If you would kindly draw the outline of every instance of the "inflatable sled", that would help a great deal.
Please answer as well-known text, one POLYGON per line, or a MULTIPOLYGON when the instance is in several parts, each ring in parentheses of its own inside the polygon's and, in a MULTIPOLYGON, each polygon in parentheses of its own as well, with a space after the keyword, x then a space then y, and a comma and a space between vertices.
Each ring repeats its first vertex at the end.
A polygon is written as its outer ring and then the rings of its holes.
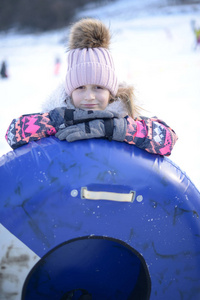
POLYGON ((37 142, 33 142, 3 156, 0 161, 1 194, 0 209, 0 223, 38 257, 38 261, 27 273, 20 296, 15 300, 52 300, 82 299, 107 300, 140 300, 153 299, 164 300, 200 300, 200 194, 185 174, 167 158, 151 154, 128 144, 104 140, 89 140, 70 143, 57 140, 54 136, 37 142))

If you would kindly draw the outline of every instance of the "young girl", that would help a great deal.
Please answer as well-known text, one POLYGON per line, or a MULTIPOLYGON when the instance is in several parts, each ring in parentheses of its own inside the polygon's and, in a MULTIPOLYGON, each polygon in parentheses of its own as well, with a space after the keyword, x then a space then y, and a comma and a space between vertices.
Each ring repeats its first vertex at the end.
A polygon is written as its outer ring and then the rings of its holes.
POLYGON ((162 121, 156 118, 152 118, 138 117, 139 109, 134 103, 133 87, 118 83, 113 60, 109 50, 110 36, 108 28, 98 20, 92 19, 83 19, 73 25, 71 29, 69 40, 68 67, 65 80, 56 90, 43 105, 43 113, 24 115, 19 118, 12 121, 6 134, 6 139, 10 146, 14 149, 29 142, 53 135, 55 135, 58 139, 70 142, 78 140, 94 138, 106 138, 110 140, 114 140, 134 145, 151 153, 169 156, 173 147, 177 139, 175 132, 166 124, 162 121))

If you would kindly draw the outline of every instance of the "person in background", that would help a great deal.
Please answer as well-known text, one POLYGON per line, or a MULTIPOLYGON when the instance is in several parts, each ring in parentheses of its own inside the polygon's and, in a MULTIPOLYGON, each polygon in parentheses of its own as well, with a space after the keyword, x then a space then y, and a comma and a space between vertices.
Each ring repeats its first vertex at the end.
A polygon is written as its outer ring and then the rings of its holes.
POLYGON ((55 61, 54 70, 54 75, 57 75, 55 76, 59 75, 60 71, 61 62, 59 57, 56 57, 55 61))
POLYGON ((1 78, 7 78, 8 77, 7 70, 7 66, 6 61, 3 61, 1 65, 1 69, 0 72, 1 78))
POLYGON ((200 47, 200 27, 198 27, 196 22, 197 21, 193 20, 191 22, 192 29, 194 33, 195 37, 195 42, 194 49, 196 50, 199 45, 200 47))

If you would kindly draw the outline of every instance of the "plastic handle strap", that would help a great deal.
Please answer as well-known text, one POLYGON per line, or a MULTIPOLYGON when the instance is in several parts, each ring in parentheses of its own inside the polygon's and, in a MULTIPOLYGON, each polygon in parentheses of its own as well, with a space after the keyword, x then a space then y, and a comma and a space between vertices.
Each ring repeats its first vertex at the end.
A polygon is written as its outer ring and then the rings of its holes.
POLYGON ((133 202, 135 197, 135 193, 134 191, 130 191, 130 193, 118 193, 102 191, 90 191, 85 187, 84 186, 81 190, 81 196, 83 199, 94 200, 106 200, 122 202, 133 202))

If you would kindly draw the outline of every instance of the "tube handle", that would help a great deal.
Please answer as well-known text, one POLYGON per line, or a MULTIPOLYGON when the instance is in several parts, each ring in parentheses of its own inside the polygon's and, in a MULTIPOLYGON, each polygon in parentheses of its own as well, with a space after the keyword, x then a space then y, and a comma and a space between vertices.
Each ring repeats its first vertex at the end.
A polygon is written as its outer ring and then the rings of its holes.
POLYGON ((121 202, 133 202, 135 197, 135 192, 133 191, 128 192, 130 193, 119 193, 103 191, 88 191, 86 187, 82 187, 81 190, 81 197, 82 199, 95 200, 107 200, 121 202))

